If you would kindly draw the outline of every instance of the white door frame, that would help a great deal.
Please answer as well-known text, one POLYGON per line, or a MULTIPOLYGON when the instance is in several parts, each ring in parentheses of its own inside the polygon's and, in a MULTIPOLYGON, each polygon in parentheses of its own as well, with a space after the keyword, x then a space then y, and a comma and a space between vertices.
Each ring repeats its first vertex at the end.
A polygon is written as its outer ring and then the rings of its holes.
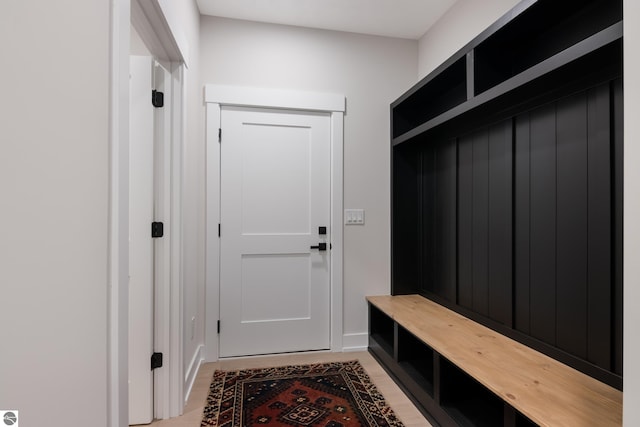
POLYGON ((220 221, 220 147, 218 137, 221 106, 233 106, 301 110, 331 113, 331 217, 330 224, 332 249, 330 253, 331 259, 330 298, 331 314, 331 351, 342 351, 343 327, 343 151, 343 127, 345 107, 345 95, 214 85, 205 85, 206 118, 206 277, 205 330, 206 362, 218 361, 219 353, 219 344, 217 330, 219 315, 220 278, 219 274, 220 244, 218 233, 218 225, 220 221))
POLYGON ((171 170, 166 182, 165 195, 170 201, 170 224, 166 224, 167 247, 167 263, 170 267, 169 277, 164 277, 162 292, 165 303, 161 308, 165 312, 158 313, 163 321, 156 324, 156 336, 163 337, 162 349, 165 353, 165 365, 155 375, 159 388, 156 398, 155 417, 161 419, 181 415, 184 404, 184 385, 182 356, 182 208, 181 204, 183 144, 185 137, 185 116, 184 101, 186 97, 183 55, 165 22, 158 0, 110 0, 111 12, 110 35, 110 61, 111 67, 109 101, 109 168, 110 172, 108 280, 107 301, 108 354, 107 407, 107 427, 119 427, 128 426, 128 298, 129 252, 128 248, 129 216, 129 76, 130 30, 133 21, 153 56, 171 62, 171 86, 168 106, 171 110, 171 170))

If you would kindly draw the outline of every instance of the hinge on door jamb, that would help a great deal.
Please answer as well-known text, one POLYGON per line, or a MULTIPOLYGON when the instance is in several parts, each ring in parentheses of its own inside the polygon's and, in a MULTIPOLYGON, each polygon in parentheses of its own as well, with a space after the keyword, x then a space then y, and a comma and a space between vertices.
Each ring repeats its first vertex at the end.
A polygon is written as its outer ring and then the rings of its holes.
POLYGON ((157 108, 162 108, 164 105, 164 93, 156 90, 152 90, 152 105, 157 108))
POLYGON ((221 237, 221 225, 219 222, 218 227, 218 237, 221 237))
POLYGON ((221 128, 219 128, 218 137, 219 144, 221 142, 221 138, 222 132, 221 128))
POLYGON ((156 352, 152 354, 151 359, 151 370, 162 367, 163 365, 163 353, 156 352))
POLYGON ((220 320, 218 320, 217 323, 217 333, 220 334, 220 328, 221 328, 220 324, 220 320))
POLYGON ((151 233, 151 237, 154 238, 158 238, 163 237, 164 231, 163 226, 163 222, 152 222, 151 233))

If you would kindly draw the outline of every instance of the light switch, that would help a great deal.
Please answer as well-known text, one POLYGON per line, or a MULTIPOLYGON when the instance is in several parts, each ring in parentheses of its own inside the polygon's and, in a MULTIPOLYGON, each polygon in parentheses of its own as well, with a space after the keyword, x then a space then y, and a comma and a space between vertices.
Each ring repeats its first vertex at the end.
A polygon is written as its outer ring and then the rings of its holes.
POLYGON ((345 225, 364 225, 364 209, 345 209, 345 225))

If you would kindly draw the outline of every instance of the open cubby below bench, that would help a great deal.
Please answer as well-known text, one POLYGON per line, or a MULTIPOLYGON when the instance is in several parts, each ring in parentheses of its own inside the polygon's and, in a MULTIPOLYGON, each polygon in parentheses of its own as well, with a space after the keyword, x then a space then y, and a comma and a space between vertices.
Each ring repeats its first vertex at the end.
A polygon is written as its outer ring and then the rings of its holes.
POLYGON ((430 420, 444 426, 580 426, 622 426, 622 392, 419 295, 368 296, 370 323, 370 351, 430 420))

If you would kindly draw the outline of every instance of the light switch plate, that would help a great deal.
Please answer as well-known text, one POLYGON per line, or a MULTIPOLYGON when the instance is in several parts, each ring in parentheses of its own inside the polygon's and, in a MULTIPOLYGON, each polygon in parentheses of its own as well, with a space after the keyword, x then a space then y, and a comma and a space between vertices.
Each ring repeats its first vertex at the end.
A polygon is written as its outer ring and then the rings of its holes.
POLYGON ((364 209, 346 209, 344 217, 345 219, 345 225, 364 225, 365 221, 364 220, 364 209))

